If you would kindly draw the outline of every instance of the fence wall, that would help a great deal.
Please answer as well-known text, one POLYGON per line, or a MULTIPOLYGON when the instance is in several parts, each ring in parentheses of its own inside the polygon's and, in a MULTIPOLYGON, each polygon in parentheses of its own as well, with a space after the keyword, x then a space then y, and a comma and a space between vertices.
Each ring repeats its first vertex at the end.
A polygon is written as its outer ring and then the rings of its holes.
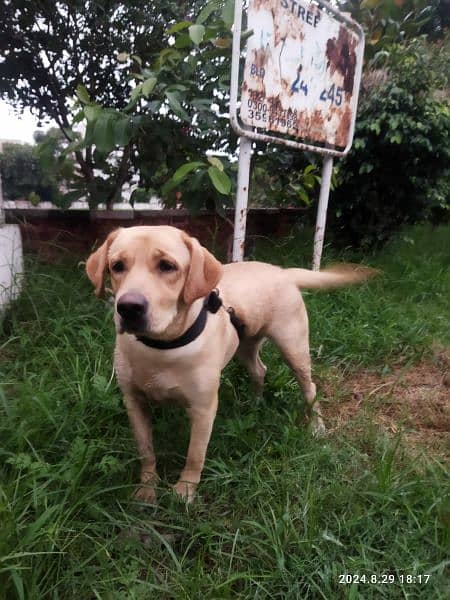
MULTIPOLYGON (((230 210, 222 217, 215 213, 204 211, 194 215, 183 209, 143 210, 76 210, 64 211, 38 208, 33 209, 5 208, 6 223, 19 225, 21 230, 24 250, 50 257, 63 253, 71 253, 81 256, 85 255, 111 231, 116 228, 137 225, 171 225, 182 229, 195 236, 204 244, 218 252, 225 258, 230 253, 233 230, 234 211, 230 210)), ((248 235, 247 246, 250 247, 257 236, 276 238, 287 234, 296 222, 302 218, 303 210, 294 208, 281 209, 250 209, 248 215, 248 235)))

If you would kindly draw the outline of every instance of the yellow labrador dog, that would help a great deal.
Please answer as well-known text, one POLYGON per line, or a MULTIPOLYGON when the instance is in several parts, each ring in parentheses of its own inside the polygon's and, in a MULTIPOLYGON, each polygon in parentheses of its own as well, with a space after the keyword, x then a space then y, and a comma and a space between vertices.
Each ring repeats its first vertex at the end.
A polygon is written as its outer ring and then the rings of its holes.
POLYGON ((302 388, 311 413, 312 430, 317 433, 325 430, 318 405, 314 403, 316 387, 311 378, 307 313, 299 290, 336 287, 362 281, 372 274, 373 270, 362 267, 347 266, 316 272, 298 268, 285 269, 259 262, 244 262, 223 265, 195 239, 178 229, 170 226, 136 226, 115 230, 87 261, 86 270, 98 296, 103 292, 105 275, 109 273, 115 298, 115 324, 117 333, 114 363, 117 379, 121 389, 141 460, 141 485, 136 494, 138 498, 150 502, 155 501, 156 465, 152 440, 152 425, 146 410, 146 401, 158 402, 176 400, 185 406, 192 424, 186 463, 174 490, 186 500, 191 502, 200 479, 218 405, 218 394, 221 372, 235 353, 247 368, 258 389, 262 389, 266 368, 258 355, 263 338, 270 338, 278 347, 302 388))

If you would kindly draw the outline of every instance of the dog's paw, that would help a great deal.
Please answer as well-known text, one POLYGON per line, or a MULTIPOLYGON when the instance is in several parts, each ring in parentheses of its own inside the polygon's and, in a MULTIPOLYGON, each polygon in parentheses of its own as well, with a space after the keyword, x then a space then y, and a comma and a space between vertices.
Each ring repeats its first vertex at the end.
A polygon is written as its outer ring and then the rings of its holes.
POLYGON ((173 487, 173 488, 177 495, 187 503, 192 503, 195 497, 196 488, 198 484, 186 481, 180 480, 173 487))
POLYGON ((316 437, 322 437, 326 435, 326 428, 324 423, 321 417, 317 416, 315 416, 311 419, 310 424, 310 430, 313 436, 316 437))
POLYGON ((147 484, 143 484, 138 487, 135 492, 134 495, 135 500, 149 504, 157 504, 157 498, 155 486, 154 484, 149 483, 147 484))

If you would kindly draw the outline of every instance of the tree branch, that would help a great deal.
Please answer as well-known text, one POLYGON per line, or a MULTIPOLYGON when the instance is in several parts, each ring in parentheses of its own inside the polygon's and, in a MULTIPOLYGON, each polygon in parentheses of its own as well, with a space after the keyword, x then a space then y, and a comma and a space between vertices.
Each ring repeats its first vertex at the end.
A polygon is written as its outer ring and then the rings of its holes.
POLYGON ((111 209, 118 192, 122 187, 127 180, 129 176, 129 162, 131 153, 132 143, 133 142, 129 142, 124 148, 121 159, 119 165, 116 179, 114 188, 111 192, 107 199, 106 205, 108 209, 111 209))

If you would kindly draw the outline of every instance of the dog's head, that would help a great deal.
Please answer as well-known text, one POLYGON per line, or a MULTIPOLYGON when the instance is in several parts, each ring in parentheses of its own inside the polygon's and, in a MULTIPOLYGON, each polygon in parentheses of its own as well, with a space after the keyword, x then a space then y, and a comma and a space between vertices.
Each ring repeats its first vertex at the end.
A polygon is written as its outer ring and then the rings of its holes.
POLYGON ((221 276, 222 266, 207 249, 200 245, 198 241, 180 230, 169 226, 137 226, 113 231, 102 245, 87 260, 86 271, 89 278, 95 287, 95 292, 99 296, 103 293, 105 275, 109 272, 112 287, 115 297, 115 319, 117 331, 124 332, 161 336, 194 301, 207 295, 217 284, 221 276))

